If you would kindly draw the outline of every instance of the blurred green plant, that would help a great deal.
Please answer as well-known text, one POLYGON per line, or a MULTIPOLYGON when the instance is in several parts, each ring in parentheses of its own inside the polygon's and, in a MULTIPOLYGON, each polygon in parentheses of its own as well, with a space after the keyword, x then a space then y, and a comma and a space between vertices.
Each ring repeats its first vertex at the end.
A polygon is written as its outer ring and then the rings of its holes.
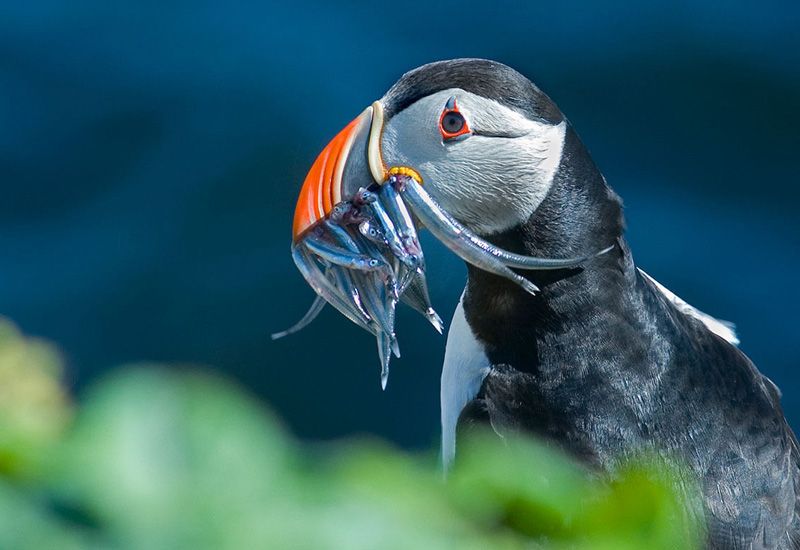
POLYGON ((11 475, 23 475, 23 470, 34 467, 38 463, 42 453, 57 443, 67 427, 72 417, 71 406, 59 382, 62 372, 62 361, 53 347, 41 341, 23 338, 15 326, 0 317, 0 474, 11 475))
POLYGON ((462 548, 697 548, 702 528, 687 515, 687 489, 680 469, 645 459, 626 462, 612 480, 590 475, 562 455, 540 443, 524 439, 499 441, 495 435, 479 434, 461 444, 461 461, 445 482, 433 456, 412 456, 376 442, 345 441, 316 448, 295 442, 263 406, 227 381, 197 370, 141 365, 120 369, 99 382, 83 396, 76 414, 59 382, 62 364, 51 347, 23 337, 10 323, 1 322, 0 335, 0 548, 27 549, 69 548, 158 549, 345 548, 349 549, 462 548))

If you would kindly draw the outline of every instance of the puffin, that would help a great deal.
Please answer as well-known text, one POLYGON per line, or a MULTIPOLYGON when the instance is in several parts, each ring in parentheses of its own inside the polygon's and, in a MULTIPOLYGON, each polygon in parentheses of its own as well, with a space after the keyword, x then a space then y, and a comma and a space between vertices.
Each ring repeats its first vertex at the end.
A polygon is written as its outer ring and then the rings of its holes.
MULTIPOLYGON (((529 433, 561 449, 591 470, 612 473, 620 458, 647 451, 679 459, 697 480, 707 548, 800 548, 800 453, 798 442, 783 413, 780 391, 740 349, 732 327, 690 306, 637 267, 626 239, 622 202, 611 189, 570 122, 551 99, 525 76, 502 63, 480 59, 459 59, 430 63, 404 74, 379 101, 382 125, 368 137, 386 165, 410 167, 429 193, 455 220, 489 243, 516 254, 546 258, 588 257, 580 267, 515 271, 538 289, 532 294, 513 281, 467 263, 467 281, 449 327, 441 379, 442 458, 447 467, 457 456, 457 434, 486 425, 498 434, 529 433)), ((367 162, 349 163, 342 176, 352 188, 372 180, 367 162)))

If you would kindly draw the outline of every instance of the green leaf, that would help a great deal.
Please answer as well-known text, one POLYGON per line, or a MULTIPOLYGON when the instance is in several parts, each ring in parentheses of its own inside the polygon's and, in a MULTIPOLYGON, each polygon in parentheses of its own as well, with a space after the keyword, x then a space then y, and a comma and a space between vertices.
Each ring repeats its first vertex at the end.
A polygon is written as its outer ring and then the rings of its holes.
POLYGON ((62 361, 55 349, 42 341, 23 337, 11 323, 0 318, 0 475, 19 477, 28 477, 34 475, 40 466, 41 461, 52 445, 56 444, 71 420, 72 412, 70 403, 60 384, 62 361))
POLYGON ((702 512, 693 480, 681 466, 652 453, 623 463, 609 475, 593 474, 551 446, 528 438, 479 433, 459 441, 459 458, 446 481, 433 455, 410 455, 376 441, 344 441, 315 446, 294 442, 262 404, 225 379, 194 369, 144 365, 123 368, 97 382, 81 399, 76 415, 58 381, 62 364, 51 347, 22 337, 9 323, 0 323, 0 548, 227 549, 256 548, 328 549, 569 548, 598 549, 699 548, 702 512))

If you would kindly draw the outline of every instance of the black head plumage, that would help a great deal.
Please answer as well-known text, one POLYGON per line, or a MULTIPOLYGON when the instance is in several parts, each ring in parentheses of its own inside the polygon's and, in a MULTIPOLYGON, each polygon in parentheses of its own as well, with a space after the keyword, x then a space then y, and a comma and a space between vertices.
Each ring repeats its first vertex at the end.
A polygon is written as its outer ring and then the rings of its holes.
POLYGON ((406 73, 400 79, 384 96, 383 101, 386 114, 389 118, 422 98, 445 89, 458 88, 496 101, 523 114, 530 119, 556 124, 565 119, 553 101, 527 78, 515 70, 501 63, 484 59, 466 58, 429 63, 406 73))

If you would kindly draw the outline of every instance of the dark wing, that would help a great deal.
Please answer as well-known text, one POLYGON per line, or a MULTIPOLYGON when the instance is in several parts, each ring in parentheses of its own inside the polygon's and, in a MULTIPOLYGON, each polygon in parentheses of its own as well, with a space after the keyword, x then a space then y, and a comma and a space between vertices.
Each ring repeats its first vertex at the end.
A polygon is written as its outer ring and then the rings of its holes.
MULTIPOLYGON (((780 394, 772 382, 758 373, 747 358, 736 349, 736 356, 747 363, 741 374, 753 373, 757 378, 733 379, 734 386, 750 385, 739 398, 741 406, 726 412, 727 418, 708 429, 693 430, 690 426, 682 426, 680 417, 670 424, 670 417, 648 427, 648 438, 642 437, 638 444, 646 444, 648 440, 671 447, 668 451, 676 452, 688 459, 700 481, 707 513, 710 548, 800 548, 800 477, 798 467, 800 463, 800 449, 797 439, 785 420, 780 406, 780 394), (750 392, 768 396, 763 400, 751 398, 750 392), (671 430, 659 431, 658 425, 671 426, 671 430)), ((552 441, 591 467, 603 469, 623 450, 617 445, 604 447, 591 430, 577 429, 573 419, 554 414, 547 406, 547 400, 535 375, 519 371, 508 365, 495 365, 486 378, 477 397, 467 405, 460 415, 458 429, 459 437, 478 426, 489 426, 500 434, 519 431, 529 432, 552 441)), ((619 426, 627 425, 626 420, 619 418, 619 426)), ((637 445, 629 437, 626 444, 637 445)))
MULTIPOLYGON (((789 441, 789 464, 790 472, 788 477, 791 481, 794 496, 793 503, 790 498, 787 505, 791 511, 791 520, 788 531, 785 535, 788 543, 787 548, 800 549, 800 445, 796 435, 784 419, 783 430, 789 441)), ((761 374, 761 380, 769 396, 774 409, 783 416, 781 401, 781 393, 778 387, 767 377, 761 374)))
MULTIPOLYGON (((489 427, 499 434, 514 432, 530 433, 554 443, 578 458, 587 465, 599 467, 602 463, 596 452, 596 447, 588 436, 580 433, 574 429, 573 419, 559 413, 551 407, 544 393, 538 376, 518 370, 507 364, 493 365, 485 379, 476 398, 467 404, 460 415, 457 429, 459 437, 479 427, 484 428, 489 427)), ((622 449, 615 449, 616 454, 622 449)))

